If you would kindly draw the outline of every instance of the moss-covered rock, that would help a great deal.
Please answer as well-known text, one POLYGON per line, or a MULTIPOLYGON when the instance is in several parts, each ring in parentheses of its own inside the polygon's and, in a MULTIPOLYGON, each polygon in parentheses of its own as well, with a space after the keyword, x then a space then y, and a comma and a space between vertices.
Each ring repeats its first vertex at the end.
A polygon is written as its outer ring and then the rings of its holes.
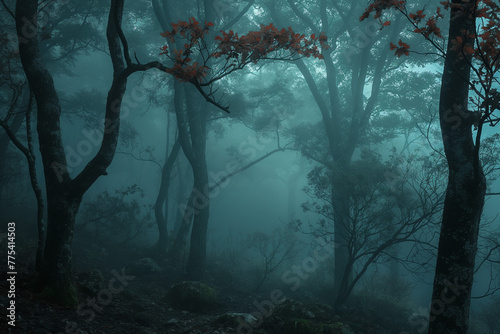
POLYGON ((195 281, 183 281, 183 282, 173 285, 167 293, 165 301, 171 305, 191 312, 201 312, 210 309, 216 305, 216 294, 214 289, 202 283, 195 281))
POLYGON ((246 323, 250 325, 251 325, 258 321, 255 317, 248 313, 226 313, 216 318, 213 322, 214 324, 223 325, 232 328, 236 329, 242 323, 246 323))
POLYGON ((306 319, 289 319, 285 324, 283 331, 283 334, 352 334, 352 332, 347 326, 340 323, 327 324, 323 323, 318 323, 312 320, 306 319))
POLYGON ((100 271, 96 269, 94 269, 87 272, 80 273, 76 274, 76 280, 77 286, 82 293, 89 295, 96 295, 103 287, 103 283, 104 279, 100 271))
POLYGON ((333 309, 329 306, 320 304, 306 303, 292 299, 288 299, 276 307, 274 314, 284 319, 294 318, 295 319, 305 319, 326 320, 330 321, 334 318, 334 314, 333 309))

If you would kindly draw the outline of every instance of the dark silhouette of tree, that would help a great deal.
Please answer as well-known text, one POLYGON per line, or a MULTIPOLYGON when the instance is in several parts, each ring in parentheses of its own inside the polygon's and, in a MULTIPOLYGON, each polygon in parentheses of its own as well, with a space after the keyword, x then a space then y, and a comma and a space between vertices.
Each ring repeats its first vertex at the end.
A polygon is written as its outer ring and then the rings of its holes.
MULTIPOLYGON (((332 171, 348 170, 355 156, 355 152, 370 140, 371 121, 381 112, 379 102, 391 75, 401 64, 391 59, 390 50, 382 46, 398 35, 403 27, 401 19, 394 24, 394 31, 379 31, 367 25, 356 22, 359 8, 359 1, 329 2, 325 0, 299 3, 291 0, 285 1, 266 1, 266 5, 274 22, 280 24, 285 14, 294 24, 315 34, 326 33, 328 37, 328 43, 331 47, 322 51, 321 63, 324 75, 318 75, 313 67, 300 60, 295 63, 310 91, 321 114, 321 123, 314 126, 302 126, 298 131, 311 134, 307 136, 299 135, 298 148, 306 157, 323 165, 332 171), (323 150, 324 144, 326 137, 327 147, 323 150)), ((339 295, 349 256, 348 251, 349 236, 345 235, 343 226, 348 225, 350 199, 342 189, 335 189, 335 184, 331 183, 330 199, 334 212, 334 235, 336 248, 332 265, 334 266, 334 286, 332 299, 337 301, 339 295)), ((350 273, 347 280, 353 279, 350 273)))
MULTIPOLYGON (((444 17, 442 8, 438 7, 434 14, 429 15, 422 9, 412 12, 408 11, 406 1, 373 1, 361 17, 362 21, 374 13, 375 18, 380 20, 384 10, 394 8, 403 14, 414 25, 414 33, 419 34, 431 44, 434 49, 430 53, 437 54, 445 60, 441 84, 439 107, 439 115, 444 151, 448 165, 448 183, 443 212, 429 323, 429 333, 467 333, 469 326, 470 303, 473 281, 480 223, 486 191, 486 181, 480 155, 482 131, 485 124, 496 125, 500 120, 496 113, 499 108, 499 95, 494 86, 498 81, 497 77, 500 61, 498 56, 500 47, 499 37, 499 5, 493 1, 476 1, 454 0, 441 2, 444 8, 449 10, 450 20, 446 46, 438 41, 444 40, 437 22, 444 17), (478 131, 474 136, 473 129, 478 131)), ((411 45, 401 41, 396 45, 391 43, 391 48, 399 56, 411 53, 411 45)), ((387 21, 382 24, 386 26, 391 24, 387 21)))
POLYGON ((71 249, 76 215, 83 195, 100 176, 107 174, 106 170, 114 156, 117 144, 120 125, 120 111, 122 99, 125 92, 128 77, 137 71, 144 71, 160 65, 156 62, 146 64, 132 63, 128 51, 128 45, 121 29, 121 23, 124 0, 112 1, 108 17, 107 34, 109 49, 114 71, 112 85, 108 93, 106 107, 104 133, 100 149, 96 155, 75 178, 71 178, 68 171, 67 158, 62 144, 60 123, 61 109, 58 94, 55 89, 53 78, 41 58, 39 39, 41 38, 36 19, 39 5, 37 0, 22 0, 17 2, 15 12, 17 33, 19 37, 19 51, 24 71, 36 100, 37 110, 37 127, 46 185, 47 203, 47 234, 39 278, 39 287, 48 289, 58 303, 69 305, 76 305, 77 301, 71 275, 71 249), (26 36, 28 31, 32 36, 26 36))
MULTIPOLYGON (((197 65, 189 59, 192 49, 201 45, 199 56, 208 61, 208 57, 223 57, 227 60, 235 60, 238 64, 237 71, 249 64, 243 56, 253 44, 264 47, 261 53, 260 47, 251 58, 252 62, 268 58, 270 54, 278 54, 284 50, 291 52, 289 57, 319 55, 316 44, 323 41, 321 36, 306 39, 304 35, 298 35, 290 29, 278 31, 271 25, 260 31, 239 37, 231 32, 222 34, 221 40, 216 39, 217 53, 209 52, 202 40, 212 24, 208 22, 203 26, 193 18, 188 22, 179 22, 170 33, 172 37, 179 31, 181 38, 189 38, 183 50, 174 51, 173 66, 167 67, 155 61, 144 64, 132 61, 127 40, 121 28, 124 0, 113 0, 110 7, 106 33, 111 61, 113 66, 113 80, 106 99, 104 129, 100 149, 77 176, 71 177, 61 135, 61 106, 52 75, 41 58, 39 40, 44 37, 36 19, 39 5, 37 0, 21 0, 16 3, 15 16, 21 62, 37 104, 37 127, 46 187, 47 205, 47 233, 38 283, 39 287, 47 289, 60 304, 76 305, 76 297, 71 275, 71 249, 76 215, 82 201, 82 197, 100 176, 107 175, 106 170, 111 163, 116 152, 120 126, 120 112, 128 78, 133 74, 155 68, 174 75, 180 79, 189 81, 206 100, 222 108, 203 87, 209 87, 216 81, 233 72, 233 61, 227 62, 220 68, 221 74, 215 71, 206 77, 206 82, 201 81, 197 65), (258 42, 259 36, 268 36, 263 43, 258 42), (190 34, 183 36, 183 31, 190 34), (192 68, 197 69, 192 75, 192 68)), ((188 115, 178 114, 179 137, 185 153, 195 172, 194 194, 206 192, 208 184, 205 153, 206 122, 202 104, 194 103, 188 115), (185 126, 188 122, 190 126, 190 133, 185 126)), ((200 276, 204 269, 208 215, 208 206, 195 215, 188 271, 193 278, 200 276)), ((202 69, 207 69, 209 64, 203 63, 202 69)), ((193 197, 194 204, 200 198, 193 197)))
MULTIPOLYGON (((290 60, 313 56, 320 58, 319 45, 325 43, 325 36, 320 34, 308 36, 294 32, 291 28, 277 29, 273 24, 261 25, 260 30, 248 32, 244 35, 240 35, 231 30, 215 36, 209 31, 214 25, 215 14, 213 5, 208 1, 204 1, 204 25, 193 17, 186 21, 180 21, 171 24, 172 30, 167 27, 167 22, 172 22, 170 2, 161 3, 153 2, 156 16, 165 30, 163 36, 167 38, 167 45, 163 46, 162 51, 174 64, 166 70, 180 81, 190 83, 192 87, 180 85, 177 80, 174 84, 174 103, 181 147, 192 168, 194 179, 193 188, 183 214, 183 223, 170 250, 170 257, 178 257, 192 222, 190 249, 187 267, 187 274, 192 279, 199 279, 205 270, 207 229, 209 216, 211 186, 209 184, 206 156, 205 157, 208 113, 205 102, 210 103, 227 112, 230 110, 216 96, 215 83, 229 75, 244 68, 248 65, 263 60, 290 60), (205 101, 196 98, 197 92, 201 94, 205 101)), ((251 6, 251 1, 237 17, 243 15, 251 6)))
MULTIPOLYGON (((23 72, 18 53, 17 40, 23 41, 30 32, 26 30, 24 36, 15 36, 15 14, 6 3, 2 1, 2 5, 5 10, 2 14, 4 29, 1 40, 1 65, 0 84, 7 100, 2 100, 2 105, 8 106, 0 119, 0 126, 5 130, 0 136, 0 160, 5 162, 8 143, 13 143, 16 148, 20 150, 27 160, 30 182, 36 198, 37 206, 37 216, 38 242, 36 254, 35 269, 40 270, 45 239, 45 206, 42 194, 43 190, 36 172, 35 149, 37 142, 37 137, 33 135, 32 127, 34 99, 23 72), (24 140, 23 135, 27 138, 25 144, 24 140)), ((54 8, 53 4, 48 4, 40 10, 41 24, 40 53, 43 60, 54 72, 69 71, 77 56, 86 46, 98 47, 101 43, 96 27, 89 21, 74 19, 83 12, 89 17, 99 15, 100 6, 85 7, 80 4, 54 8), (61 29, 65 31, 64 38, 59 34, 54 34, 54 29, 61 29), (48 16, 53 20, 47 20, 48 16)), ((8 182, 0 182, 4 186, 8 182)))
POLYGON ((432 230, 436 228, 436 217, 442 209, 443 200, 442 191, 444 187, 444 179, 435 157, 429 158, 415 153, 406 157, 394 155, 384 163, 377 155, 367 152, 359 159, 350 164, 349 169, 331 170, 323 166, 316 167, 308 175, 308 185, 305 190, 312 200, 303 204, 304 210, 314 212, 321 217, 318 224, 311 224, 306 231, 301 221, 296 221, 298 229, 320 239, 333 240, 336 231, 334 209, 331 203, 331 184, 349 196, 348 214, 340 227, 347 239, 347 265, 341 278, 336 304, 343 304, 351 294, 356 285, 372 265, 385 261, 406 262, 415 255, 405 253, 396 255, 392 250, 399 244, 410 244, 415 249, 422 240, 422 235, 433 234, 432 230))

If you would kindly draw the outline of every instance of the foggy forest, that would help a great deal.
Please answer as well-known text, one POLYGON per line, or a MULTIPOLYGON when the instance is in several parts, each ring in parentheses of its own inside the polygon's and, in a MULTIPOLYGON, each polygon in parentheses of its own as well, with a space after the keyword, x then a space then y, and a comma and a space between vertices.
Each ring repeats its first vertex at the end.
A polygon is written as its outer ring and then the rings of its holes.
POLYGON ((0 0, 0 235, 2 279, 0 283, 1 333, 102 334, 118 333, 253 334, 500 334, 500 79, 500 0, 407 1, 403 0, 238 0, 132 1, 0 0))

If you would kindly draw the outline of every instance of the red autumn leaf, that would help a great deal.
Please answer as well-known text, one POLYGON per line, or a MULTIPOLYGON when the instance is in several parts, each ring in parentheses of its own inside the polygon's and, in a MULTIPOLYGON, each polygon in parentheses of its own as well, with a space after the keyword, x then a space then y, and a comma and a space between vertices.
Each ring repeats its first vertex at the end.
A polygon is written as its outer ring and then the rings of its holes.
POLYGON ((197 58, 200 54, 205 61, 211 58, 225 58, 230 62, 226 62, 227 69, 220 72, 229 73, 235 69, 241 69, 247 64, 253 62, 255 63, 262 59, 293 59, 299 57, 312 57, 322 59, 319 48, 324 49, 328 48, 326 35, 322 32, 319 37, 314 34, 308 39, 305 35, 294 32, 292 28, 278 30, 272 23, 268 25, 262 25, 259 31, 252 31, 245 35, 240 36, 232 30, 226 32, 221 30, 221 34, 214 37, 215 45, 215 50, 208 52, 207 43, 201 43, 208 33, 213 24, 205 22, 204 28, 192 17, 189 22, 181 21, 172 24, 173 31, 162 33, 162 36, 170 38, 184 40, 183 49, 171 51, 170 55, 163 52, 174 64, 166 71, 183 81, 200 82, 206 77, 209 69, 205 64, 200 65, 192 62, 192 58, 197 58))

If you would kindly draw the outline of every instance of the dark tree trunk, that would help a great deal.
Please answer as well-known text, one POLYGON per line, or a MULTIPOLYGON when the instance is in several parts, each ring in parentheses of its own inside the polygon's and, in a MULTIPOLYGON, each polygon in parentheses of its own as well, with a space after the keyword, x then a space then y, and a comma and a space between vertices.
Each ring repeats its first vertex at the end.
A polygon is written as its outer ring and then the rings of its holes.
POLYGON ((458 7, 452 6, 447 54, 443 73, 439 108, 440 122, 445 152, 449 168, 449 174, 443 213, 431 306, 429 328, 429 334, 453 333, 463 334, 468 332, 470 303, 480 218, 482 213, 486 187, 485 179, 478 155, 478 142, 474 146, 472 130, 472 113, 467 109, 468 101, 470 66, 470 57, 464 57, 460 49, 453 46, 457 36, 464 38, 465 31, 469 34, 475 33, 474 2, 458 0, 451 2, 458 7))
POLYGON ((50 298, 54 298, 58 303, 68 306, 75 306, 77 299, 77 294, 72 282, 71 268, 72 246, 75 218, 81 201, 81 197, 75 197, 58 187, 52 187, 46 191, 49 199, 47 203, 48 210, 48 221, 47 236, 43 256, 43 260, 38 283, 41 288, 50 289, 44 291, 44 294, 50 298))
POLYGON ((334 215, 334 242, 335 246, 334 257, 334 305, 341 305, 344 301, 343 292, 347 289, 351 275, 351 270, 348 264, 350 256, 348 241, 349 239, 349 235, 347 227, 349 226, 349 199, 348 194, 346 197, 346 189, 333 185, 332 188, 332 200, 334 215))
MULTIPOLYGON (((9 135, 5 133, 6 134, 0 134, 0 161, 6 161, 6 154, 8 145, 10 142, 10 137, 9 135)), ((25 118, 25 113, 18 113, 14 116, 14 120, 12 122, 9 126, 11 132, 15 135, 21 126, 25 118)))
POLYGON ((193 189, 184 209, 181 218, 181 222, 177 232, 174 240, 170 248, 168 253, 168 257, 173 260, 179 259, 186 246, 186 241, 188 237, 192 224, 194 213, 194 206, 193 202, 195 195, 195 191, 193 189))
POLYGON ((22 152, 26 159, 28 164, 28 169, 30 178, 30 182, 36 198, 37 206, 37 224, 38 238, 35 263, 35 270, 40 272, 45 241, 45 225, 44 221, 45 209, 43 195, 41 188, 38 181, 36 170, 35 153, 33 145, 33 140, 31 124, 31 117, 33 102, 33 94, 30 93, 29 101, 25 113, 21 113, 16 116, 16 118, 21 120, 26 119, 26 131, 28 142, 27 147, 22 144, 16 136, 16 133, 21 125, 15 120, 9 127, 4 120, 0 120, 0 124, 5 130, 7 138, 22 152))
POLYGON ((120 112, 122 100, 126 87, 128 76, 138 71, 144 71, 154 67, 164 69, 157 61, 142 65, 131 63, 126 41, 121 30, 121 23, 124 0, 112 0, 107 24, 107 38, 114 72, 112 85, 107 96, 104 130, 101 147, 96 155, 74 179, 69 176, 66 158, 61 137, 60 120, 61 110, 57 92, 51 75, 43 64, 40 54, 38 39, 38 29, 36 21, 38 6, 38 0, 19 0, 16 4, 16 28, 19 36, 27 37, 19 42, 19 51, 23 68, 37 103, 37 127, 46 185, 48 218, 46 240, 39 280, 39 286, 45 289, 46 295, 51 295, 59 304, 76 306, 77 302, 71 278, 71 248, 76 214, 83 195, 100 176, 107 174, 106 170, 114 156, 117 146, 120 123, 120 112))
POLYGON ((180 149, 180 141, 177 139, 174 144, 170 153, 162 169, 161 183, 155 205, 155 216, 159 233, 159 238, 157 246, 159 253, 166 253, 167 249, 168 235, 167 224, 168 216, 168 193, 170 185, 170 179, 172 170, 180 149), (164 212, 164 205, 166 209, 164 212))
MULTIPOLYGON (((331 170, 348 167, 355 151, 369 126, 370 118, 375 108, 383 79, 386 74, 386 67, 389 62, 390 52, 389 48, 382 49, 374 61, 373 46, 384 40, 389 32, 382 32, 376 36, 371 36, 365 44, 356 49, 356 53, 350 58, 355 58, 359 62, 359 66, 354 66, 350 78, 352 90, 352 96, 348 97, 348 102, 343 105, 339 90, 337 67, 333 54, 338 38, 350 29, 347 19, 344 25, 339 27, 337 31, 332 31, 328 24, 329 20, 326 0, 320 0, 320 24, 316 25, 293 1, 287 1, 295 15, 305 24, 317 32, 324 31, 332 37, 329 41, 333 47, 323 52, 328 94, 324 94, 316 82, 315 78, 304 62, 298 59, 295 63, 304 78, 321 113, 329 146, 331 160, 323 164, 331 170), (370 97, 366 99, 365 95, 366 87, 370 77, 372 81, 370 97), (346 116, 346 110, 350 110, 350 114, 346 116), (332 32, 331 36, 328 31, 332 32)), ((346 299, 340 296, 342 289, 347 289, 352 277, 352 265, 348 266, 349 254, 347 247, 349 236, 345 227, 349 222, 349 197, 344 195, 345 190, 332 184, 332 197, 335 251, 334 262, 334 294, 331 299, 336 303, 346 299)), ((266 2, 275 23, 280 26, 287 26, 280 14, 275 2, 266 2)), ((401 19, 394 23, 395 28, 388 37, 388 40, 395 40, 402 28, 401 19)), ((357 5, 354 1, 350 10, 354 12, 357 5)))
POLYGON ((207 232, 209 216, 209 205, 210 203, 208 187, 208 172, 203 148, 203 156, 197 161, 197 165, 193 168, 194 176, 194 182, 195 196, 193 200, 194 209, 195 211, 193 221, 193 225, 191 233, 190 249, 187 267, 187 274, 189 279, 194 280, 199 280, 202 276, 205 270, 207 232))
POLYGON ((204 102, 199 99, 196 91, 191 88, 185 87, 185 91, 187 112, 187 120, 189 125, 190 143, 191 154, 187 155, 193 171, 194 185, 193 183, 194 196, 192 203, 192 209, 194 212, 189 255, 186 271, 189 279, 195 280, 199 280, 204 272, 206 256, 206 240, 209 216, 209 207, 210 203, 208 177, 208 173, 206 157, 206 141, 207 131, 206 127, 207 115, 207 111, 204 107, 204 102))

